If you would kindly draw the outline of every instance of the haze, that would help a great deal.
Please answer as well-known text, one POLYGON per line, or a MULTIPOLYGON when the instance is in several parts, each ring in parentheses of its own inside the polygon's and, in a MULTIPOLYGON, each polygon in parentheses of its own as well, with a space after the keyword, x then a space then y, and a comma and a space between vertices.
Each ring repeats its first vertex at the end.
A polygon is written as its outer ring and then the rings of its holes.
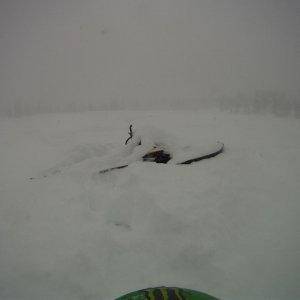
POLYGON ((49 1, 31 0, 1 0, 0 8, 0 114, 12 116, 42 112, 77 111, 82 110, 141 109, 187 109, 222 103, 231 106, 256 105, 257 110, 267 106, 261 102, 268 101, 280 109, 299 113, 299 54, 300 2, 296 0, 254 0, 250 1, 174 0, 88 0, 84 1, 58 0, 49 1))

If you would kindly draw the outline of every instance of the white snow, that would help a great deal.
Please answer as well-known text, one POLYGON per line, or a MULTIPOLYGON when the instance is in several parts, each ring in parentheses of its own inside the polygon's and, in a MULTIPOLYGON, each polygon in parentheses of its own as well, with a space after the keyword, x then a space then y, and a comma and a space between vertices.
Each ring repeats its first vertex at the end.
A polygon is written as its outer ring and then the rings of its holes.
MULTIPOLYGON (((127 292, 152 286, 167 285, 184 287, 203 291, 224 299, 299 299, 299 238, 300 124, 299 119, 252 115, 232 114, 211 110, 200 111, 162 112, 92 112, 77 114, 53 114, 0 120, 0 299, 20 299, 113 299, 127 292), (132 150, 123 147, 130 122, 137 129, 146 128, 150 144, 160 139, 173 149, 199 149, 217 140, 225 143, 226 151, 217 157, 186 166, 145 162, 134 162, 127 168, 104 174, 97 173, 109 160, 115 164, 122 148, 128 155, 132 150), (161 128, 163 133, 150 129, 150 125, 161 128)), ((132 159, 142 153, 133 153, 132 159)))

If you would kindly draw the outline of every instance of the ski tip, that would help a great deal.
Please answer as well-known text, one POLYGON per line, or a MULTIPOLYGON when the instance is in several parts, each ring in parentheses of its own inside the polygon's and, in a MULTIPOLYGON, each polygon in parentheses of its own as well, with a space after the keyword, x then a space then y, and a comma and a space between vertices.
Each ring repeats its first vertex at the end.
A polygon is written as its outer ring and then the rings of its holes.
POLYGON ((225 146, 223 142, 217 141, 217 145, 221 152, 223 152, 225 148, 225 146))

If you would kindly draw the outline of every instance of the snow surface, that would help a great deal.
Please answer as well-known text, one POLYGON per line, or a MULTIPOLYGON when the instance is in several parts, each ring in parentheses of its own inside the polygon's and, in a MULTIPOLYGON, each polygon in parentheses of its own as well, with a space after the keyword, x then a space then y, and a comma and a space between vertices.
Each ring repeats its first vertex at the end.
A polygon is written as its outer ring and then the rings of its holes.
POLYGON ((0 299, 113 299, 127 292, 152 286, 166 285, 197 289, 224 299, 299 299, 299 238, 300 124, 299 119, 236 114, 208 110, 189 112, 93 112, 77 114, 53 114, 0 120, 0 299), (137 128, 155 126, 169 133, 163 140, 169 139, 173 146, 201 148, 217 140, 225 143, 226 151, 217 157, 186 166, 166 165, 147 162, 135 162, 127 168, 104 174, 97 173, 108 157, 115 157, 126 140, 128 127, 131 122, 137 128))

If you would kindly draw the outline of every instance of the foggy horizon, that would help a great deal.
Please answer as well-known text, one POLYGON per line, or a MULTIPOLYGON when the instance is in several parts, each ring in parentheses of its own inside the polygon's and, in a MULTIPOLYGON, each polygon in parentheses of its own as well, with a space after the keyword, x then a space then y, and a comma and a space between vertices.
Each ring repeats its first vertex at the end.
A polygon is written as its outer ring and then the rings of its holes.
POLYGON ((165 0, 143 1, 129 0, 115 1, 103 0, 73 1, 3 0, 0 5, 0 41, 1 45, 0 60, 1 70, 0 115, 21 115, 30 113, 86 110, 141 109, 179 109, 200 108, 204 106, 246 107, 250 110, 294 111, 299 115, 299 75, 299 19, 300 1, 285 1, 223 1, 165 0))

